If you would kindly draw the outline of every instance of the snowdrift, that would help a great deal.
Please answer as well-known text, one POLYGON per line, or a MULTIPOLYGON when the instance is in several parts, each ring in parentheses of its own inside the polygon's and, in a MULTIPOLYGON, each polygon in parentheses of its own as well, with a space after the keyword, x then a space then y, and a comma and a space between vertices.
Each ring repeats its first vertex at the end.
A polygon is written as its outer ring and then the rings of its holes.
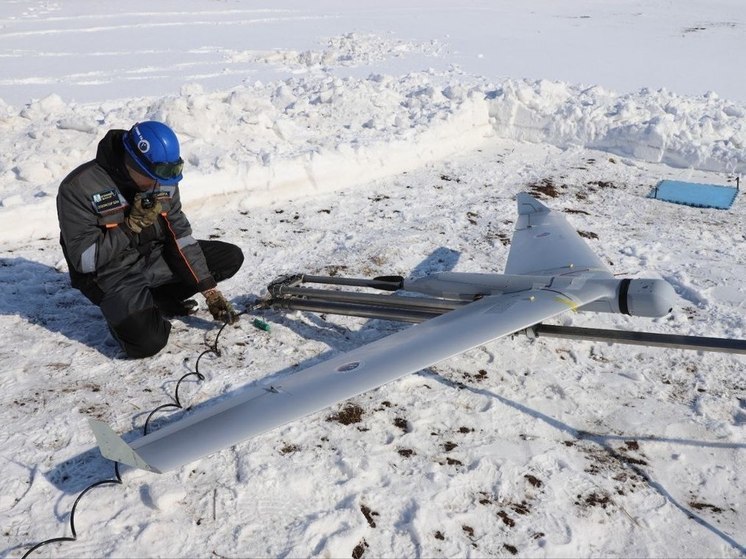
POLYGON ((341 78, 326 74, 251 85, 207 94, 199 85, 186 86, 179 95, 93 104, 68 103, 55 94, 18 109, 3 103, 0 107, 0 150, 6 155, 0 167, 0 217, 5 241, 55 236, 57 230, 54 199, 59 181, 79 164, 92 158, 98 141, 109 128, 124 128, 139 120, 163 120, 173 127, 182 139, 187 165, 182 195, 189 210, 216 195, 239 194, 244 208, 274 200, 340 189, 410 170, 452 155, 472 150, 493 138, 552 144, 561 148, 578 147, 601 150, 624 157, 678 167, 726 173, 746 172, 746 107, 711 94, 699 97, 683 97, 670 92, 643 90, 621 96, 598 87, 586 88, 561 82, 509 80, 494 84, 453 71, 412 73, 397 77, 376 74, 363 78, 341 78))

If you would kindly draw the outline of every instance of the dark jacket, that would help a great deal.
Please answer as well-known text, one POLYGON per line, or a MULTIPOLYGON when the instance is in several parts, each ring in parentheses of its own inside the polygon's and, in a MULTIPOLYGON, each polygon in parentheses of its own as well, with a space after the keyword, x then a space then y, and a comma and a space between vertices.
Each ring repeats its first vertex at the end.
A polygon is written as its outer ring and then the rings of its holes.
POLYGON ((161 214, 155 223, 138 234, 133 233, 124 222, 138 189, 127 172, 124 163, 123 130, 112 130, 99 142, 96 159, 78 167, 61 182, 57 198, 58 217, 61 231, 60 241, 69 267, 72 285, 82 291, 97 304, 94 292, 101 294, 116 288, 125 277, 139 274, 144 286, 151 287, 178 280, 200 291, 216 286, 198 242, 193 238, 190 224, 182 211, 178 186, 159 186, 156 195, 162 206, 161 214))

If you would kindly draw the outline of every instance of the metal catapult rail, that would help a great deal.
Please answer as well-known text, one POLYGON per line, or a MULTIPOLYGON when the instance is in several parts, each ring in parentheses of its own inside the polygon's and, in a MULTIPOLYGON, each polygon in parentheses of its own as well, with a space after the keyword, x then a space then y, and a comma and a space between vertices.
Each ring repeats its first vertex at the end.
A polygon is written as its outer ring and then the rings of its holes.
MULTIPOLYGON (((296 310, 415 323, 419 323, 465 305, 471 301, 415 296, 391 295, 345 291, 338 289, 322 289, 300 286, 306 283, 353 287, 363 287, 389 291, 400 289, 402 278, 395 276, 369 279, 303 275, 299 274, 277 280, 268 286, 270 296, 264 303, 265 307, 286 310, 296 310)), ((529 336, 562 338, 691 350, 746 354, 746 340, 654 333, 538 324, 525 331, 529 336)))

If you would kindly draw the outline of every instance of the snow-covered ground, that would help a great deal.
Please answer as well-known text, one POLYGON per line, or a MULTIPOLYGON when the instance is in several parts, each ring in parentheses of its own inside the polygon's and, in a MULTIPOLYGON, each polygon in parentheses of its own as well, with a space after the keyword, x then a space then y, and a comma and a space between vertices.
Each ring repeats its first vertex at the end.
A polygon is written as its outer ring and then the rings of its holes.
MULTIPOLYGON (((239 306, 254 298, 279 274, 297 272, 367 277, 443 270, 501 272, 515 221, 515 193, 533 191, 570 220, 618 275, 665 277, 682 298, 671 316, 655 321, 612 315, 569 314, 559 323, 746 339, 746 209, 740 196, 730 211, 693 209, 646 198, 660 178, 731 185, 746 169, 746 79, 734 55, 746 49, 746 9, 741 2, 650 1, 418 2, 272 2, 131 2, 119 13, 109 3, 61 2, 5 2, 0 7, 0 374, 1 556, 21 556, 33 543, 69 533, 69 509, 82 488, 114 472, 94 447, 86 416, 101 418, 134 437, 150 410, 169 400, 178 381, 218 332, 206 312, 174 323, 170 345, 158 356, 137 362, 122 359, 97 309, 70 287, 57 238, 55 199, 58 182, 75 166, 91 158, 104 131, 147 119, 165 119, 181 137, 187 166, 181 193, 198 237, 223 239, 242 246, 247 262, 223 290, 239 306)), ((82 498, 76 515, 77 541, 44 546, 37 556, 549 556, 740 556, 746 554, 746 377, 744 357, 518 337, 499 341, 163 476, 124 469, 124 485, 96 489, 82 498)), ((266 312, 270 334, 243 321, 221 334, 221 355, 201 360, 205 381, 185 385, 181 398, 192 405, 251 383, 277 378, 403 327, 386 321, 266 312)))

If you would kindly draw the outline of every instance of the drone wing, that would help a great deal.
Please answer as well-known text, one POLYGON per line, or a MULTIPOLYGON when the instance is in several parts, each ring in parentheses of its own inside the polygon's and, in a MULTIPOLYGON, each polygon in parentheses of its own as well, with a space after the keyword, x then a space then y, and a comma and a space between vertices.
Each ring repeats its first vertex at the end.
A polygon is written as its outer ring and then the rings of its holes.
POLYGON ((511 294, 489 296, 458 309, 300 371, 274 385, 248 388, 128 444, 121 439, 104 423, 90 419, 91 426, 103 455, 115 461, 156 472, 167 471, 345 400, 492 340, 521 330, 568 310, 588 303, 605 295, 602 288, 590 284, 574 292, 560 292, 547 289, 533 289, 511 294))
POLYGON ((528 194, 519 192, 517 199, 519 216, 516 225, 506 266, 505 273, 513 275, 544 275, 549 276, 575 274, 580 272, 593 273, 596 277, 613 275, 582 238, 560 213, 553 211, 528 194))

